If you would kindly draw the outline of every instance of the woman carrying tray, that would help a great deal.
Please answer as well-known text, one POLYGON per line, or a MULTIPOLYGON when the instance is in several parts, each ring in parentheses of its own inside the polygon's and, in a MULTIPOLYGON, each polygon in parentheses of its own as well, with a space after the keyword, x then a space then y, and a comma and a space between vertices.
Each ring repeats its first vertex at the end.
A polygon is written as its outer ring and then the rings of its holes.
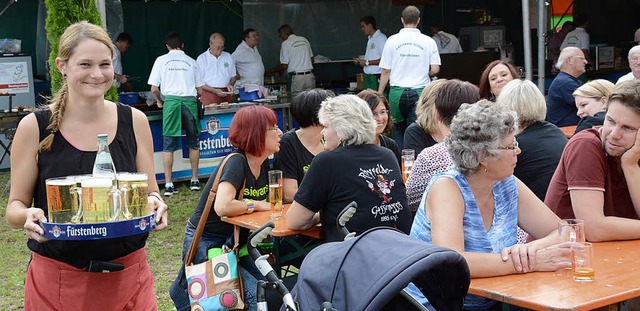
POLYGON ((91 173, 96 155, 96 136, 105 132, 112 140, 109 146, 117 171, 142 172, 148 174, 149 212, 156 211, 156 230, 167 228, 167 206, 159 197, 153 162, 153 147, 150 129, 146 116, 138 110, 105 100, 104 95, 111 86, 114 75, 112 63, 113 50, 110 38, 102 28, 85 22, 70 25, 61 37, 55 64, 63 76, 62 86, 45 109, 28 115, 20 123, 16 132, 11 159, 11 188, 6 218, 8 223, 15 228, 24 227, 32 255, 25 282, 25 310, 85 310, 97 308, 103 310, 157 310, 152 274, 147 262, 145 243, 149 233, 117 238, 79 241, 49 240, 42 237, 44 231, 38 223, 47 219, 45 180, 54 177, 91 173), (88 272, 90 266, 99 266, 98 273, 88 272))

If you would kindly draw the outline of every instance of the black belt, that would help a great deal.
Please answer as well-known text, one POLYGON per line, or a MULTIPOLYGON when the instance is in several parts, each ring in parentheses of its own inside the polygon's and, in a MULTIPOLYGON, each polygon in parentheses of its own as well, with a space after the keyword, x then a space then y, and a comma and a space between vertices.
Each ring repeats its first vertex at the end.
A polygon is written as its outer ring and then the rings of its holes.
POLYGON ((312 74, 312 71, 307 71, 305 72, 293 72, 290 74, 295 75, 303 75, 312 74))

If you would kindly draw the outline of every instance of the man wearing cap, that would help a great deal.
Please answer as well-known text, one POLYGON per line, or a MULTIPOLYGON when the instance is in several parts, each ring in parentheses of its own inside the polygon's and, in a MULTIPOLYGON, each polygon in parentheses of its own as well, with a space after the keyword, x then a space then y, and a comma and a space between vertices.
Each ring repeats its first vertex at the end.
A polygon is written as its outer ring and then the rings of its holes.
POLYGON ((205 105, 230 101, 236 79, 236 68, 234 60, 229 53, 224 51, 225 38, 221 33, 215 32, 209 37, 209 48, 200 55, 198 57, 196 61, 198 66, 198 72, 204 83, 202 94, 200 98, 200 102, 205 105))
POLYGON ((381 68, 377 65, 379 64, 383 49, 387 39, 386 35, 376 28, 376 19, 372 16, 363 16, 360 21, 360 26, 362 31, 368 38, 364 59, 354 57, 353 60, 355 64, 363 67, 364 77, 363 88, 377 90, 379 85, 379 81, 381 73, 381 68))
POLYGON ((399 33, 389 37, 384 47, 380 62, 382 72, 378 92, 383 93, 388 83, 390 84, 389 100, 391 107, 391 114, 394 120, 393 138, 401 149, 405 130, 407 126, 415 121, 415 105, 423 89, 439 71, 441 62, 437 46, 433 39, 421 33, 418 27, 420 20, 420 10, 414 6, 407 6, 402 13, 401 21, 404 26, 399 33))

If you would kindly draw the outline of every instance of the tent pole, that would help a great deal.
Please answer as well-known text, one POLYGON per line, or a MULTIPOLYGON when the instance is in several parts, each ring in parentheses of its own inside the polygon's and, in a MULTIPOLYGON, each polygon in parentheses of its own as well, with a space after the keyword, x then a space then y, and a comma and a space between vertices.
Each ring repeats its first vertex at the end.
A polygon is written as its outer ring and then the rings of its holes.
POLYGON ((526 79, 532 81, 532 59, 531 42, 530 27, 529 16, 530 18, 529 9, 529 0, 522 0, 522 7, 523 35, 524 51, 525 71, 526 79))
POLYGON ((545 20, 546 19, 545 0, 538 0, 538 32, 537 30, 538 38, 538 87, 544 96, 545 93, 545 31, 547 31, 547 26, 545 20))
POLYGON ((106 30, 107 29, 106 20, 106 7, 105 0, 96 0, 96 5, 100 14, 101 22, 102 27, 106 30))

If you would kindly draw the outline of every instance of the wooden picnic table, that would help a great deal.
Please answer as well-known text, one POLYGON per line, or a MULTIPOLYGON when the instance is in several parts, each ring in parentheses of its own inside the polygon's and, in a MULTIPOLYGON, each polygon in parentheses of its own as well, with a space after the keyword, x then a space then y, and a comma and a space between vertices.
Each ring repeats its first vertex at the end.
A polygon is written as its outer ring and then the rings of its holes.
POLYGON ((567 138, 571 138, 575 132, 575 131, 577 127, 575 124, 574 126, 570 126, 560 127, 561 131, 564 133, 567 138))
POLYGON ((538 272, 495 277, 472 279, 468 294, 477 295, 513 305, 534 310, 589 310, 609 306, 609 310, 614 310, 621 306, 623 310, 627 306, 621 303, 636 297, 640 297, 640 240, 594 243, 595 271, 595 281, 583 283, 573 281, 570 269, 553 272, 538 272))
POLYGON ((271 211, 256 211, 250 214, 245 214, 232 217, 221 217, 222 221, 251 230, 255 230, 259 228, 270 221, 275 224, 275 228, 271 231, 271 235, 274 239, 273 251, 276 261, 276 267, 280 268, 282 262, 303 256, 320 243, 314 243, 306 245, 301 245, 292 239, 288 240, 297 251, 285 256, 280 256, 280 244, 283 239, 289 236, 299 235, 303 235, 317 239, 322 241, 323 237, 322 226, 318 224, 306 230, 292 230, 286 226, 286 214, 291 204, 286 203, 281 217, 277 219, 270 218, 271 211))

